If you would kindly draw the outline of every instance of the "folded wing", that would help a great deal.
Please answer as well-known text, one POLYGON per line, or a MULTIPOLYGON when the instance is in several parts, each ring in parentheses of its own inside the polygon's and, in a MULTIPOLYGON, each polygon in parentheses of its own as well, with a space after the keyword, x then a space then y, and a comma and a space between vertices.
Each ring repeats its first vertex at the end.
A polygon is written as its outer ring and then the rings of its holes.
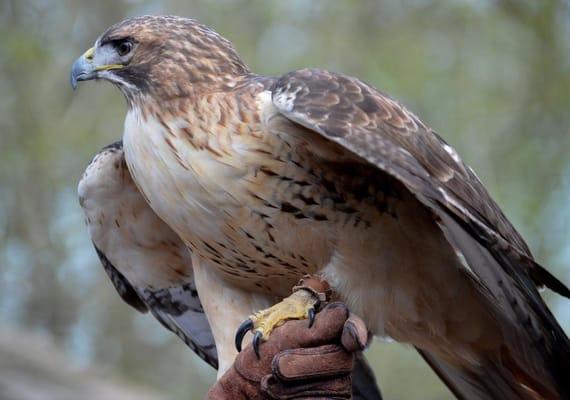
POLYGON ((506 330, 512 334, 498 363, 482 366, 478 375, 468 374, 423 352, 425 358, 457 395, 469 398, 479 392, 478 398, 486 398, 481 392, 492 398, 518 398, 520 394, 532 393, 554 398, 570 395, 567 372, 570 368, 570 342, 536 290, 542 284, 567 297, 570 293, 568 288, 534 261, 527 245, 502 212, 474 173, 445 141, 397 102, 355 78, 320 70, 305 69, 289 73, 278 79, 271 89, 273 106, 286 118, 306 128, 306 141, 316 152, 324 139, 338 146, 339 152, 358 157, 362 162, 396 178, 430 210, 450 243, 464 258, 482 291, 488 298, 489 307, 496 308, 506 330))
POLYGON ((79 184, 78 191, 80 203, 84 211, 89 232, 104 269, 123 300, 141 312, 149 311, 168 329, 176 334, 199 356, 216 369, 218 362, 214 339, 195 287, 189 251, 179 238, 152 210, 135 185, 125 164, 121 141, 101 149, 87 168, 79 184))

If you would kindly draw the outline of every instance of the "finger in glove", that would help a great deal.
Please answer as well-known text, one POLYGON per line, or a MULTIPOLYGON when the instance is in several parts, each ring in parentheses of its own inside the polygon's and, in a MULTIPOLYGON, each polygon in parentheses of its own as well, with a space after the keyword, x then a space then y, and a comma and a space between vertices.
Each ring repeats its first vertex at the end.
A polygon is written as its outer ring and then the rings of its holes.
POLYGON ((280 380, 285 382, 327 377, 331 377, 348 374, 352 371, 354 362, 354 355, 348 352, 340 346, 332 344, 311 348, 303 348, 286 350, 276 355, 272 363, 272 373, 280 380))
POLYGON ((363 351, 367 346, 369 337, 367 328, 363 320, 351 312, 349 317, 346 321, 344 325, 341 337, 341 342, 344 348, 349 352, 363 351))

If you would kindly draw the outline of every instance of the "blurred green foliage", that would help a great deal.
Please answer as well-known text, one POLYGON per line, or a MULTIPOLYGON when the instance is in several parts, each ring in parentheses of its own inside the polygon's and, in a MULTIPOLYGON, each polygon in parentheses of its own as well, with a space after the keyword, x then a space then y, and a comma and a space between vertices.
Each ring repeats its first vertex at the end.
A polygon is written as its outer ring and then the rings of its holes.
MULTIPOLYGON (((143 14, 175 14, 196 18, 232 40, 250 66, 259 73, 280 74, 304 66, 321 67, 357 76, 400 99, 457 148, 467 162, 471 164, 530 244, 537 258, 568 283, 570 255, 570 9, 564 1, 502 0, 414 0, 351 1, 330 0, 250 1, 242 0, 192 1, 98 0, 0 0, 0 319, 3 323, 33 331, 52 339, 71 354, 78 365, 102 364, 112 372, 164 391, 174 399, 201 398, 215 374, 149 317, 141 316, 123 304, 104 275, 89 242, 75 194, 75 186, 85 166, 100 147, 120 137, 126 106, 119 92, 106 84, 87 84, 73 94, 68 83, 69 66, 107 26, 126 17, 143 14)), ((368 352, 388 399, 442 399, 451 396, 412 350, 400 345, 377 341, 368 352)), ((570 326, 570 302, 552 298, 551 303, 566 329, 570 326)))

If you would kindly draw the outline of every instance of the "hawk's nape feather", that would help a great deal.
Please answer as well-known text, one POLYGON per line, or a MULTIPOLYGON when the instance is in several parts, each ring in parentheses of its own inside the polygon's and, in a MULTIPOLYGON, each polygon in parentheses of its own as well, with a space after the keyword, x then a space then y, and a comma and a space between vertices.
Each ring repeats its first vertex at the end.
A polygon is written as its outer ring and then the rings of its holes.
MULTIPOLYGON (((455 151, 416 117, 395 101, 355 78, 320 70, 305 69, 284 75, 271 87, 273 104, 286 118, 334 142, 358 157, 399 180, 426 206, 431 210, 453 247, 464 256, 482 292, 487 293, 490 305, 506 315, 510 322, 519 325, 521 332, 513 333, 510 348, 505 349, 504 365, 497 364, 489 365, 479 376, 475 374, 465 381, 467 373, 443 364, 428 354, 424 355, 440 373, 447 376, 448 384, 464 390, 464 394, 480 392, 490 397, 516 398, 522 394, 520 387, 512 387, 512 380, 545 394, 556 392, 570 396, 570 386, 566 378, 570 365, 570 342, 536 290, 538 285, 546 285, 561 294, 568 295, 569 291, 564 285, 534 261, 526 243, 504 215, 472 170, 463 163, 455 151), (478 384, 486 380, 496 385, 478 384)), ((308 131, 306 141, 314 141, 308 131)))
POLYGON ((125 165, 121 141, 104 148, 96 155, 84 174, 79 185, 79 196, 91 237, 104 269, 123 300, 141 312, 149 311, 168 329, 177 335, 199 356, 216 369, 218 364, 215 344, 209 324, 200 302, 194 283, 189 252, 174 232, 155 215, 136 187, 125 165))

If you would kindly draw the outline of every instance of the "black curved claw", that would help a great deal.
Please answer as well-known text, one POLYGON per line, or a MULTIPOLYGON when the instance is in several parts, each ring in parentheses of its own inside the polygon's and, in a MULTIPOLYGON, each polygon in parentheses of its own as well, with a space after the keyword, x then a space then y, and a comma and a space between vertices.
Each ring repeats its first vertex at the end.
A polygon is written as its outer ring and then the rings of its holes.
POLYGON ((313 325, 315 320, 316 311, 314 307, 313 307, 308 310, 309 327, 310 329, 313 325))
POLYGON ((259 347, 262 338, 262 334, 260 331, 256 331, 253 338, 252 345, 255 353, 258 359, 260 358, 259 347))
POLYGON ((252 330, 254 325, 252 320, 251 319, 247 319, 240 325, 236 333, 235 340, 235 345, 238 352, 241 352, 243 339, 245 335, 248 331, 252 330))

